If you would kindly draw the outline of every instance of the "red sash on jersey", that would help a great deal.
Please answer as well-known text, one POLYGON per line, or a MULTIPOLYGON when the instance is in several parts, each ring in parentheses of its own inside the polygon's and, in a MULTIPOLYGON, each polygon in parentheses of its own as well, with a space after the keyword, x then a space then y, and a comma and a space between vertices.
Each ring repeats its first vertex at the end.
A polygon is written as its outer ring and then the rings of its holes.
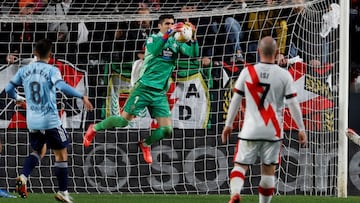
POLYGON ((253 65, 248 65, 248 69, 252 82, 253 83, 247 82, 246 83, 247 87, 255 102, 258 107, 258 109, 260 112, 260 114, 263 119, 265 123, 265 125, 268 125, 269 120, 271 120, 274 126, 276 133, 276 137, 280 137, 281 131, 281 129, 278 121, 276 117, 276 114, 271 105, 269 104, 267 109, 262 105, 260 104, 261 98, 260 94, 261 95, 265 94, 264 93, 264 89, 263 87, 259 85, 259 79, 253 65))

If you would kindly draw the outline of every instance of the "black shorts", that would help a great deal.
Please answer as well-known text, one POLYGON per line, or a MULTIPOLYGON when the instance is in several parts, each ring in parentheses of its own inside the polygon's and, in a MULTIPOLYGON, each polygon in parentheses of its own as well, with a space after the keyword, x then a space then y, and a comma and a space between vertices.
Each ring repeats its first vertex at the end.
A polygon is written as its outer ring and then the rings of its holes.
POLYGON ((36 151, 40 152, 45 143, 47 144, 47 148, 54 149, 56 150, 66 148, 69 144, 69 137, 67 131, 61 126, 59 126, 59 127, 51 129, 43 130, 29 130, 29 132, 31 147, 36 151))

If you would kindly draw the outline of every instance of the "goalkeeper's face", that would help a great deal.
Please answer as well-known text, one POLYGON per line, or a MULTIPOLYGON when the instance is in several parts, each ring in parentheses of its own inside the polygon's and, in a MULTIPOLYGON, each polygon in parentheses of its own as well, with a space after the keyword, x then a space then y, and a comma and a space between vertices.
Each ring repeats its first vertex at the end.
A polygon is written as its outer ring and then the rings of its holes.
POLYGON ((174 19, 164 19, 164 21, 160 24, 158 24, 158 25, 160 32, 165 33, 174 25, 174 19))

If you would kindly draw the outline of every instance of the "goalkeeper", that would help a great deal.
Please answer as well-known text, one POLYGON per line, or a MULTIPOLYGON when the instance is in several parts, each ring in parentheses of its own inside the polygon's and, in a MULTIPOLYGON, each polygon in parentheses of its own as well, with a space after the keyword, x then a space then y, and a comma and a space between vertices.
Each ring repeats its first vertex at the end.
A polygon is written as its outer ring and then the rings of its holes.
POLYGON ((144 62, 139 78, 131 92, 125 104, 124 109, 119 116, 111 116, 97 124, 91 124, 85 134, 83 142, 84 146, 88 147, 91 143, 97 132, 102 130, 109 129, 116 127, 124 127, 142 111, 146 106, 149 110, 151 116, 155 118, 159 127, 151 132, 150 136, 139 142, 138 144, 143 153, 144 160, 149 164, 152 163, 151 149, 150 147, 153 143, 166 137, 170 137, 172 133, 172 125, 170 108, 167 99, 166 93, 169 87, 168 82, 170 76, 175 67, 175 62, 180 53, 192 57, 199 56, 199 47, 196 39, 195 28, 191 23, 184 23, 192 26, 193 34, 191 44, 177 42, 173 36, 174 33, 181 30, 183 23, 174 24, 174 15, 164 14, 159 17, 158 24, 159 32, 148 37, 145 44, 145 55, 144 62))

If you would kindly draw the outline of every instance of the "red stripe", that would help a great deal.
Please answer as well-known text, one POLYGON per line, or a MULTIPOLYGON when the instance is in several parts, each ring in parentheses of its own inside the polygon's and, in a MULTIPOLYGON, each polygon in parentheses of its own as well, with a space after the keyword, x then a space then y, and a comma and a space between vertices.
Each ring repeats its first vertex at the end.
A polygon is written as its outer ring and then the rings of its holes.
POLYGON ((293 64, 288 70, 294 79, 295 82, 297 80, 304 76, 305 73, 306 75, 307 70, 307 66, 306 64, 301 62, 296 62, 298 63, 293 64))
POLYGON ((71 86, 74 87, 76 87, 84 76, 84 75, 82 72, 78 71, 69 65, 57 60, 51 57, 48 63, 57 67, 59 70, 63 78, 63 80, 71 86))
POLYGON ((287 98, 285 99, 290 99, 297 96, 297 93, 293 93, 285 96, 287 98))
POLYGON ((258 189, 258 190, 261 195, 266 196, 272 196, 274 192, 274 188, 262 188, 260 185, 258 189))
POLYGON ((236 178, 240 178, 244 180, 245 180, 245 175, 239 171, 232 171, 230 175, 230 179, 234 178, 238 177, 236 178))
POLYGON ((239 69, 234 63, 233 66, 228 65, 227 63, 223 61, 222 64, 224 68, 233 73, 235 73, 239 71, 239 69))
POLYGON ((327 72, 331 69, 333 68, 333 64, 326 64, 320 67, 314 67, 314 70, 318 73, 322 75, 327 72))
MULTIPOLYGON (((258 107, 259 107, 261 98, 258 93, 259 93, 263 94, 264 90, 262 86, 258 85, 259 81, 257 74, 253 65, 249 65, 248 67, 248 71, 250 75, 252 82, 253 83, 247 82, 246 83, 247 87, 255 102, 258 107)), ((281 130, 279 122, 276 117, 276 114, 271 105, 269 104, 267 108, 267 110, 264 106, 263 108, 259 108, 260 114, 263 119, 265 123, 266 126, 271 119, 276 132, 276 137, 280 137, 281 135, 281 130)))
POLYGON ((244 92, 236 88, 233 88, 233 92, 238 94, 242 96, 244 96, 244 92))
POLYGON ((18 129, 19 128, 24 129, 22 128, 27 128, 26 118, 23 114, 18 111, 15 111, 15 112, 12 117, 9 124, 8 123, 8 128, 14 128, 18 129))

